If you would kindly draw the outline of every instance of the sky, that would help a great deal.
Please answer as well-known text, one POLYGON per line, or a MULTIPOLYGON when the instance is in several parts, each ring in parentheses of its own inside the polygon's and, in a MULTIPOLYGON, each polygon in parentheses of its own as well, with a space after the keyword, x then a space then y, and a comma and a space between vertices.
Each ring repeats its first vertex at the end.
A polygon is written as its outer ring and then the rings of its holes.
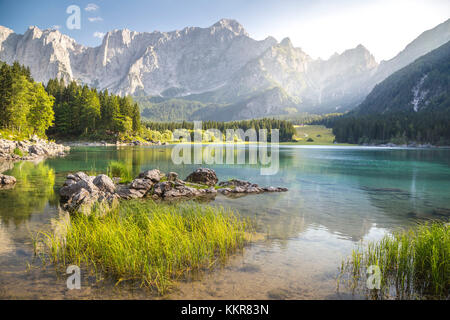
POLYGON ((279 41, 286 37, 290 38, 295 47, 300 47, 312 57, 326 59, 334 53, 339 53, 362 44, 374 55, 377 61, 386 60, 392 58, 421 33, 450 18, 450 0, 444 0, 253 0, 89 0, 85 1, 75 0, 0 0, 0 25, 11 28, 17 33, 24 33, 29 26, 37 26, 42 29, 55 28, 75 39, 79 43, 89 46, 100 46, 104 33, 114 29, 127 29, 144 32, 159 31, 172 31, 189 26, 208 27, 222 18, 234 19, 240 22, 252 38, 260 40, 272 35, 279 41), (80 10, 80 29, 68 29, 66 22, 73 12, 66 12, 70 5, 78 6, 80 10))

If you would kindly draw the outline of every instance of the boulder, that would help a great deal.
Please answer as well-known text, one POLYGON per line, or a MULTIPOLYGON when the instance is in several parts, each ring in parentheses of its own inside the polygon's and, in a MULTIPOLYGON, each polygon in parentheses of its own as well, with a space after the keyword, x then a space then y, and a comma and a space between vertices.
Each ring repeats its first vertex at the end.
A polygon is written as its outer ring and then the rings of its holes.
POLYGON ((158 196, 159 197, 164 197, 164 194, 168 191, 172 189, 172 182, 166 181, 167 182, 162 182, 155 184, 153 191, 153 194, 158 196))
POLYGON ((151 189, 153 185, 153 181, 149 179, 137 178, 138 179, 134 179, 130 184, 129 188, 134 189, 140 190, 144 190, 146 192, 151 189))
POLYGON ((117 192, 117 194, 120 198, 128 200, 131 199, 141 198, 144 196, 145 192, 144 190, 132 189, 125 187, 123 188, 119 188, 117 192))
POLYGON ((223 195, 227 195, 231 193, 232 193, 233 190, 230 188, 223 188, 216 190, 220 193, 225 194, 223 195))
POLYGON ((16 179, 15 177, 6 175, 0 174, 0 186, 7 186, 12 185, 16 183, 16 179))
POLYGON ((149 170, 142 172, 139 174, 139 178, 148 179, 155 183, 159 182, 164 175, 160 170, 156 169, 151 169, 153 170, 149 170))
MULTIPOLYGON (((87 181, 91 180, 89 176, 83 172, 78 172, 73 175, 75 181, 77 181, 77 182, 81 180, 87 181)), ((67 178, 69 179, 69 175, 67 178)))
POLYGON ((170 181, 176 181, 178 177, 178 174, 175 172, 169 172, 167 175, 167 180, 170 181))
POLYGON ((210 186, 214 186, 218 181, 218 180, 217 176, 214 170, 207 168, 198 168, 198 169, 191 173, 185 180, 189 182, 204 184, 210 186))
POLYGON ((185 186, 181 186, 181 187, 174 188, 164 192, 163 196, 165 197, 163 198, 185 197, 193 197, 198 196, 201 194, 200 190, 190 187, 185 186))
POLYGON ((100 190, 89 180, 80 180, 77 182, 73 183, 73 179, 67 179, 64 185, 60 190, 60 196, 63 198, 69 199, 75 196, 81 189, 85 189, 87 191, 91 193, 98 193, 100 190))
POLYGON ((104 174, 101 174, 99 175, 93 179, 93 184, 100 190, 104 192, 110 193, 114 193, 116 188, 111 178, 104 174))
POLYGON ((224 187, 241 187, 245 188, 252 187, 258 187, 258 185, 256 184, 252 184, 251 182, 238 179, 229 179, 231 180, 221 182, 220 181, 219 186, 224 187))

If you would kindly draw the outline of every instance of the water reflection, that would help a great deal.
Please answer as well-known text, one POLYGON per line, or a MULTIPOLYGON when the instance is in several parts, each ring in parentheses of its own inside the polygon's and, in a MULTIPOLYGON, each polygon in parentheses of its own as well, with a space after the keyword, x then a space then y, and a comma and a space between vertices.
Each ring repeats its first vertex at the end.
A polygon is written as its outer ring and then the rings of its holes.
POLYGON ((16 177, 17 182, 13 189, 0 191, 0 215, 1 219, 6 225, 10 223, 19 224, 30 217, 34 213, 39 213, 45 210, 46 205, 50 202, 53 205, 57 203, 57 197, 54 190, 55 180, 55 174, 53 169, 47 164, 43 162, 38 163, 22 161, 15 164, 13 168, 4 173, 16 177))
MULTIPOLYGON (((424 219, 448 219, 450 215, 450 150, 414 150, 362 148, 314 148, 280 147, 279 173, 262 177, 259 164, 223 164, 207 165, 217 171, 220 180, 235 178, 249 180, 262 186, 282 186, 290 188, 288 192, 253 195, 232 199, 219 195, 210 204, 234 208, 244 216, 254 218, 259 231, 268 234, 268 241, 246 249, 245 254, 237 256, 225 270, 213 273, 199 283, 183 284, 173 298, 271 298, 275 297, 296 298, 336 298, 334 276, 341 260, 359 240, 378 239, 391 229, 407 226, 424 219)), ((121 161, 134 176, 144 170, 157 168, 164 172, 174 171, 184 178, 200 165, 190 164, 174 165, 171 159, 172 147, 75 147, 67 157, 48 159, 40 163, 24 162, 0 165, 8 174, 17 177, 17 185, 11 190, 0 190, 0 269, 17 271, 18 276, 0 276, 0 286, 9 295, 15 290, 17 281, 23 284, 18 295, 33 297, 45 289, 49 298, 61 297, 60 283, 55 284, 54 273, 34 270, 31 277, 22 275, 27 261, 24 257, 33 257, 29 231, 49 227, 52 219, 58 216, 59 197, 57 192, 69 172, 84 171, 95 173, 105 173, 111 161, 121 161), (43 284, 36 286, 36 278, 43 284)), ((123 297, 122 293, 102 291, 94 291, 101 297, 105 294, 112 298, 123 297)), ((92 297, 94 292, 82 291, 79 297, 92 297)), ((246 149, 233 150, 233 157, 237 156, 246 149)))

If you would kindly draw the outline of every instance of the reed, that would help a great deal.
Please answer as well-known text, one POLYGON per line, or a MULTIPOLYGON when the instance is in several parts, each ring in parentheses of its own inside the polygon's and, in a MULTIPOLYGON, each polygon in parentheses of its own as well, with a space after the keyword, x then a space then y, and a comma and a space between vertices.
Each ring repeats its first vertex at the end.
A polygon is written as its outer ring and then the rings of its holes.
POLYGON ((80 214, 72 217, 65 237, 61 238, 55 233, 40 233, 40 239, 44 246, 46 255, 41 255, 44 260, 49 260, 56 265, 63 266, 74 264, 87 267, 106 278, 110 278, 117 282, 128 280, 137 281, 140 285, 157 290, 160 294, 164 294, 177 280, 186 278, 193 272, 211 268, 216 265, 224 263, 230 254, 243 247, 247 240, 246 231, 249 227, 248 221, 241 219, 234 212, 220 208, 195 204, 156 204, 152 201, 133 200, 126 202, 122 202, 115 208, 104 209, 98 206, 90 216, 80 214), (94 212, 100 210, 108 212, 94 212))
POLYGON ((363 290, 372 297, 383 299, 387 298, 406 299, 448 299, 450 295, 450 240, 449 225, 441 222, 419 224, 410 230, 397 231, 390 235, 384 236, 380 241, 367 243, 367 246, 361 246, 353 251, 351 257, 342 262, 340 278, 346 278, 353 289, 358 288, 363 290), (365 286, 367 268, 371 265, 379 266, 381 273, 381 289, 371 293, 365 286))
POLYGON ((120 183, 128 183, 132 181, 133 177, 130 171, 125 164, 118 161, 111 161, 108 166, 107 171, 107 175, 112 178, 115 177, 119 177, 120 179, 120 183))

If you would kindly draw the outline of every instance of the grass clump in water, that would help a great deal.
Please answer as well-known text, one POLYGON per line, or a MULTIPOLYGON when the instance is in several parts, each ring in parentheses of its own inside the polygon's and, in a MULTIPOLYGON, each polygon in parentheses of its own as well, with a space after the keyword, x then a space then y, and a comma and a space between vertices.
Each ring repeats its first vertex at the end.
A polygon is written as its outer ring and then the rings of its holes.
POLYGON ((354 250, 350 258, 343 261, 340 276, 347 276, 353 289, 360 287, 373 298, 382 299, 386 298, 409 299, 449 299, 450 295, 450 240, 449 225, 441 222, 432 222, 418 225, 410 230, 395 232, 391 235, 386 235, 379 241, 370 243, 365 247, 354 250), (381 283, 380 290, 369 292, 366 286, 367 270, 370 265, 375 265, 380 268, 381 276, 381 283))
POLYGON ((136 281, 142 286, 155 289, 162 295, 173 285, 176 280, 185 278, 192 272, 210 268, 218 263, 223 263, 230 254, 243 247, 246 241, 246 230, 249 225, 247 221, 241 219, 234 213, 221 208, 191 204, 179 204, 175 205, 159 204, 149 201, 132 200, 127 202, 121 202, 119 206, 106 212, 95 212, 88 216, 80 214, 70 218, 70 225, 63 240, 52 234, 42 233, 41 241, 45 244, 47 255, 56 265, 65 266, 71 264, 88 267, 104 276, 119 282, 126 280, 136 281))
POLYGON ((16 147, 13 151, 14 156, 15 155, 19 155, 17 156, 23 157, 24 155, 24 154, 21 149, 17 148, 16 147))
POLYGON ((120 179, 120 183, 128 183, 132 181, 133 179, 132 175, 130 171, 125 164, 118 161, 111 161, 107 169, 107 175, 112 178, 115 177, 119 177, 120 179))

